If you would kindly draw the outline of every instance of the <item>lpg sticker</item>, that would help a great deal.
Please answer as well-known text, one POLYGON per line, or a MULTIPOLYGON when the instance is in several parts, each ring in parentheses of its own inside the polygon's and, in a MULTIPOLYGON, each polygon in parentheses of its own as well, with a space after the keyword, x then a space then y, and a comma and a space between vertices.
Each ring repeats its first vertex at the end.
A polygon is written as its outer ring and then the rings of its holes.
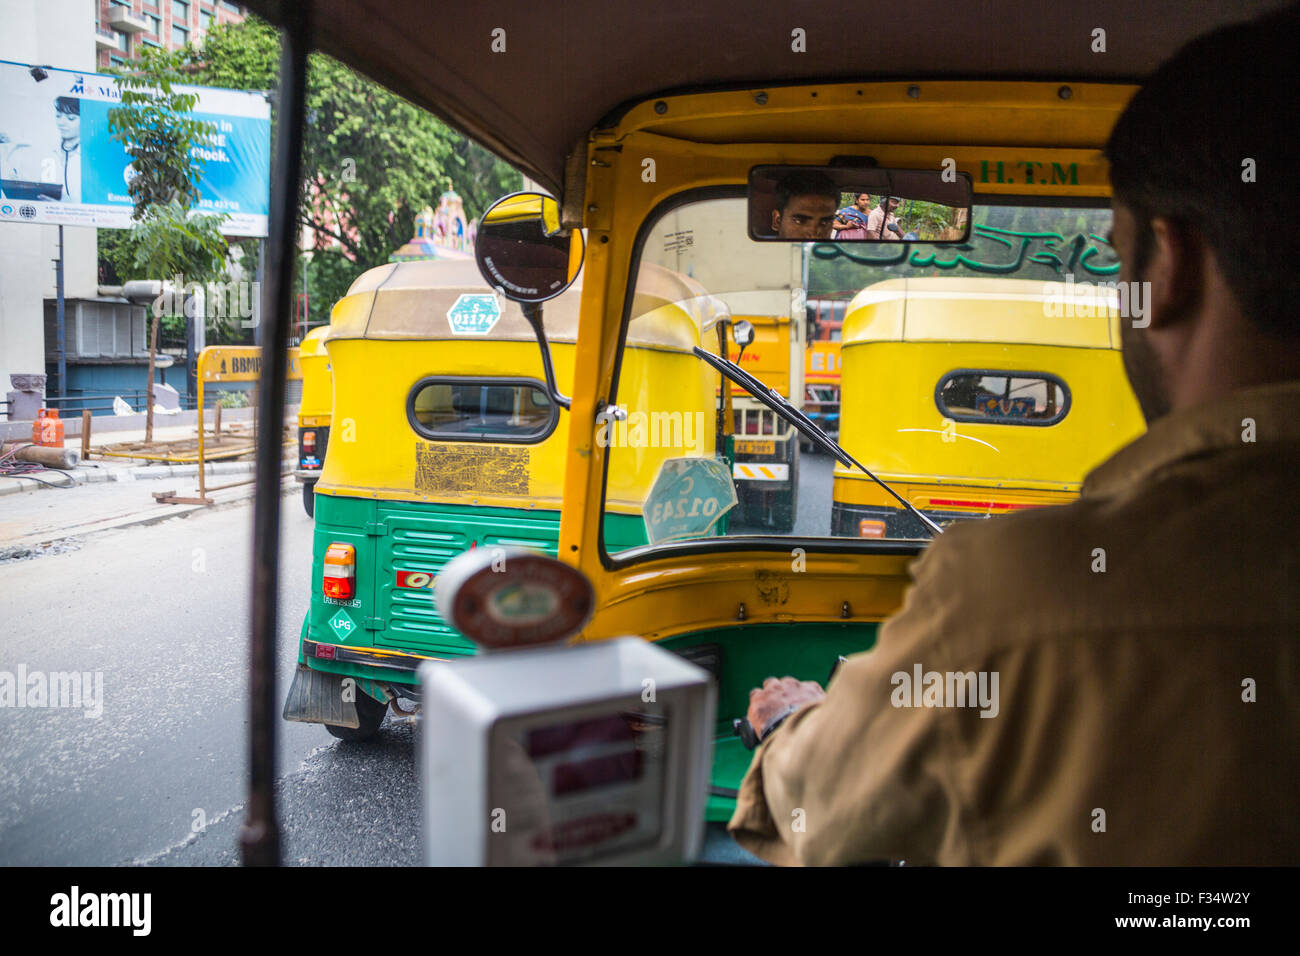
POLYGON ((501 316, 500 304, 494 294, 461 294, 446 314, 452 334, 458 335, 485 336, 489 333, 501 316))
POLYGON ((344 610, 340 610, 329 620, 328 625, 340 641, 346 641, 349 636, 356 630, 356 625, 344 610))

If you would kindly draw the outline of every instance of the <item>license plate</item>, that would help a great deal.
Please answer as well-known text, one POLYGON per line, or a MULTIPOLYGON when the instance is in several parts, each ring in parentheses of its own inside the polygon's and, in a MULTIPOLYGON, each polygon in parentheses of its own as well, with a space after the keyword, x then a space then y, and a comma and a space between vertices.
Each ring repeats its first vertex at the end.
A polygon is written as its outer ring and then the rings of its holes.
POLYGON ((768 440, 735 439, 734 447, 735 453, 742 454, 774 455, 775 451, 775 440, 768 440))

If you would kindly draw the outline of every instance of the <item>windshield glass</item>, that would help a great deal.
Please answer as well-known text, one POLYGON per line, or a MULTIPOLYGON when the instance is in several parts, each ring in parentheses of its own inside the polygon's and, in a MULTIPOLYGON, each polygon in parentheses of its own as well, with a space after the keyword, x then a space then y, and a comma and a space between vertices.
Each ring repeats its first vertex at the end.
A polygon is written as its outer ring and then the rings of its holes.
MULTIPOLYGON (((1071 501, 1085 473, 1142 428, 1118 353, 1118 316, 1110 286, 1118 277, 1118 261, 1107 240, 1110 210, 1040 205, 975 205, 969 242, 957 244, 763 244, 748 239, 744 197, 687 201, 649 224, 633 289, 676 273, 727 308, 726 355, 839 441, 844 450, 939 526, 1071 501)), ((653 398, 633 370, 647 361, 630 339, 623 351, 616 405, 626 421, 609 431, 606 514, 642 512, 648 527, 666 513, 686 517, 674 527, 673 539, 767 535, 908 540, 930 537, 920 520, 868 475, 815 448, 782 416, 708 368, 711 413, 692 406, 697 427, 683 431, 652 427, 687 411, 662 400, 679 392, 661 380, 653 398)), ((663 368, 698 392, 698 369, 663 368)), ((929 211, 902 206, 895 214, 905 227, 929 211)), ((717 338, 704 334, 700 346, 720 354, 717 338)))

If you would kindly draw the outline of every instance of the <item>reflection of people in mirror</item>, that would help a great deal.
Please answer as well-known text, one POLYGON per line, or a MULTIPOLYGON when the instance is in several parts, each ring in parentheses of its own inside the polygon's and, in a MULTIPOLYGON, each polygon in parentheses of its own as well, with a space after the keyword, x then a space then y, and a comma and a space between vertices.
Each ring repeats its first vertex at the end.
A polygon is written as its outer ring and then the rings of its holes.
POLYGON ((812 240, 832 238, 832 229, 840 196, 839 190, 829 177, 820 172, 796 171, 785 175, 776 185, 776 205, 772 212, 771 227, 776 236, 789 239, 812 240))
POLYGON ((871 209, 870 196, 866 192, 856 195, 854 205, 845 207, 837 212, 833 227, 836 241, 860 240, 868 239, 868 225, 871 209))
MULTIPOLYGON (((68 96, 58 96, 55 101, 55 121, 61 141, 55 164, 56 174, 62 186, 62 200, 71 203, 81 203, 81 124, 79 99, 68 96)), ((42 175, 43 180, 49 180, 48 176, 42 175)))
POLYGON ((866 233, 866 238, 873 240, 902 241, 902 231, 900 226, 896 231, 890 227, 899 227, 895 212, 902 200, 893 196, 881 200, 880 206, 873 210, 868 218, 866 233), (888 214, 885 210, 886 201, 889 205, 888 214))

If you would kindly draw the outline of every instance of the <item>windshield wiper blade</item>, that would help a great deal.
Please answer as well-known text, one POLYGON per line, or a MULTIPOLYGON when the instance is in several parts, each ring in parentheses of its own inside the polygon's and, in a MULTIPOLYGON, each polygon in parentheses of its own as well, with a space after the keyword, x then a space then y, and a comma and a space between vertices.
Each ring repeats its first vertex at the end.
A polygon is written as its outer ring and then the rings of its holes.
POLYGON ((847 452, 804 413, 778 392, 770 388, 744 369, 729 360, 696 346, 692 351, 716 370, 791 424, 817 447, 834 457, 844 465, 856 467, 893 497, 934 535, 943 534, 943 529, 847 452))

